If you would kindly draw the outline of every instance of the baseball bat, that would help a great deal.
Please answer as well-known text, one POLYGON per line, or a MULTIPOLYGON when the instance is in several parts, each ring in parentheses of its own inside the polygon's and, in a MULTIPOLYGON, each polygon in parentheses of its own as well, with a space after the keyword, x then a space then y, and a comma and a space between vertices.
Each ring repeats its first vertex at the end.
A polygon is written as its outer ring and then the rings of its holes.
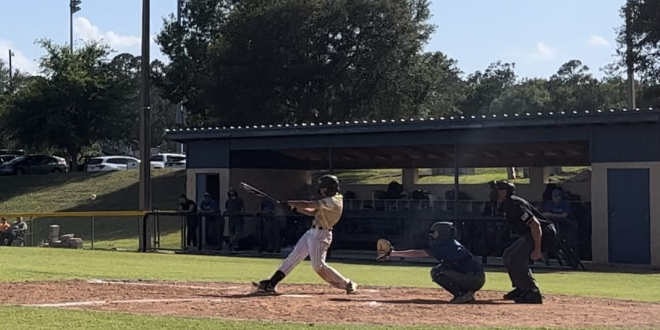
POLYGON ((240 182, 240 187, 249 193, 254 195, 260 198, 267 199, 275 203, 276 204, 285 204, 285 202, 279 200, 254 187, 254 186, 248 184, 244 182, 240 182))

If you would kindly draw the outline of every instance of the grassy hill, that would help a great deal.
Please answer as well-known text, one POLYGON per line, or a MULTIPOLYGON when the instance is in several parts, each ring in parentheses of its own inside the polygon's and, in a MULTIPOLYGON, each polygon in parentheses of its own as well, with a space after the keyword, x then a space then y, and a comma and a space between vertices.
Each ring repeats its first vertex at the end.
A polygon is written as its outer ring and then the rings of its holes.
MULTIPOLYGON (((397 169, 380 169, 376 170, 357 170, 343 171, 337 174, 342 183, 363 184, 389 184, 393 179, 402 183, 402 177, 401 170, 397 169)), ((460 175, 459 180, 460 184, 483 184, 495 180, 503 180, 507 179, 507 173, 505 168, 476 168, 474 175, 460 175)), ((581 167, 563 167, 562 172, 550 177, 550 182, 580 181, 591 178, 588 174, 589 168, 581 167)), ((454 184, 454 175, 431 175, 431 169, 419 169, 419 184, 454 184)), ((529 183, 529 178, 521 178, 513 181, 520 184, 524 184, 529 183)))
MULTIPOLYGON (((122 171, 120 172, 73 173, 12 177, 0 177, 0 213, 37 212, 78 211, 130 211, 138 209, 139 171, 122 171), (98 197, 94 200, 90 199, 94 193, 98 197)), ((95 248, 116 248, 138 249, 138 218, 111 218, 103 217, 95 218, 92 225, 92 218, 37 218, 28 223, 32 235, 28 240, 28 244, 32 243, 36 245, 47 239, 49 224, 60 224, 60 234, 72 233, 84 239, 86 248, 90 246, 93 224, 95 236, 95 248)), ((175 209, 178 196, 185 191, 185 171, 177 170, 158 170, 152 172, 153 208, 168 210, 175 209)), ((176 246, 180 239, 177 233, 179 226, 178 219, 162 219, 161 229, 169 234, 163 243, 176 246)))

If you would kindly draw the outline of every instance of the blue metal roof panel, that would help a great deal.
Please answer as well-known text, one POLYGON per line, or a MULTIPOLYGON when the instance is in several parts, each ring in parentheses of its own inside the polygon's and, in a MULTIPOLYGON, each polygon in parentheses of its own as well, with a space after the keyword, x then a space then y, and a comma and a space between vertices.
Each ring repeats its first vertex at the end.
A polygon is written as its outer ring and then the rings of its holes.
POLYGON ((228 127, 172 129, 167 131, 167 137, 171 140, 181 141, 186 140, 211 139, 246 138, 285 136, 374 133, 394 131, 400 132, 413 131, 457 130, 488 128, 556 126, 564 126, 606 124, 654 122, 660 120, 660 109, 649 108, 630 110, 625 109, 617 110, 576 111, 570 112, 504 115, 476 116, 455 116, 425 119, 419 119, 381 120, 326 123, 262 125, 228 127))

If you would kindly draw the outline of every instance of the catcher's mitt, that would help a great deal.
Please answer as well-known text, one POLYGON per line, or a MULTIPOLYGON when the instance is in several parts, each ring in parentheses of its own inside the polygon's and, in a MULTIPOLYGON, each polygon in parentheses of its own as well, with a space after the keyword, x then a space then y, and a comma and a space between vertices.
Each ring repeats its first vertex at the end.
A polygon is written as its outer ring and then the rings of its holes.
POLYGON ((384 239, 379 239, 377 242, 377 256, 376 260, 381 261, 386 260, 390 255, 393 250, 393 246, 392 245, 388 240, 384 239))

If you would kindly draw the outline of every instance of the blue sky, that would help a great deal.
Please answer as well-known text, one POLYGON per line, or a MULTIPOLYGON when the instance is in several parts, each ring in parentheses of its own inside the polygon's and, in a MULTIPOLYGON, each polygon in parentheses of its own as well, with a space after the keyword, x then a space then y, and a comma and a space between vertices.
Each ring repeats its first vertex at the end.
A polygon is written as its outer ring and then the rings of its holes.
MULTIPOLYGON (((590 67, 596 76, 601 76, 599 69, 613 61, 615 30, 622 23, 618 10, 625 0, 555 0, 551 1, 529 0, 501 0, 497 1, 475 0, 432 0, 432 21, 438 28, 426 50, 440 51, 457 60, 462 71, 468 73, 485 69, 489 64, 498 60, 516 63, 516 71, 520 77, 547 77, 553 74, 562 63, 577 58, 590 67)), ((37 59, 44 53, 33 42, 41 38, 47 38, 59 43, 69 43, 69 17, 68 0, 20 0, 9 6, 4 6, 0 23, 0 58, 7 59, 9 48, 15 52, 13 63, 18 68, 31 72, 37 69, 37 59)), ((139 54, 141 30, 141 0, 82 0, 82 10, 74 16, 74 36, 75 40, 102 39, 118 51, 139 54)), ((151 36, 161 30, 162 18, 176 11, 176 0, 151 0, 151 36)), ((152 58, 165 59, 154 42, 152 46, 152 58)))

